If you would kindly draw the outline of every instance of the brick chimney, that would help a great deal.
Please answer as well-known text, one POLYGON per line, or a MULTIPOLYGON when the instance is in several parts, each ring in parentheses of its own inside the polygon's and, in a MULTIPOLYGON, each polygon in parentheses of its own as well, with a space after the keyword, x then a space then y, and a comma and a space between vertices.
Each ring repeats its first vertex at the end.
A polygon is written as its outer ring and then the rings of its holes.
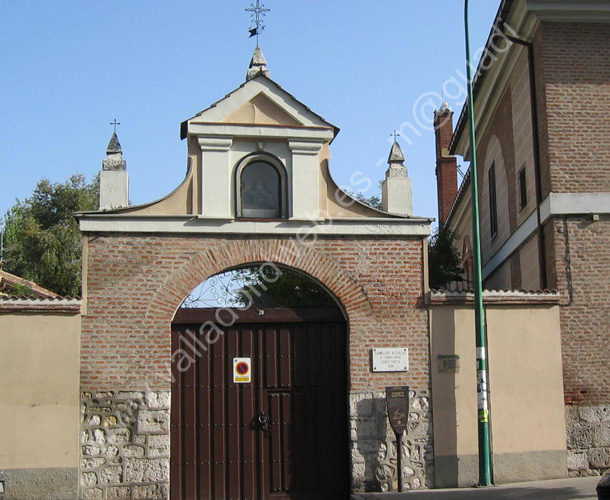
POLYGON ((446 222, 458 191, 457 165, 457 161, 456 157, 449 154, 449 147, 453 134, 453 112, 449 109, 448 105, 445 101, 439 110, 435 111, 434 123, 436 140, 436 166, 437 188, 438 210, 438 221, 440 226, 446 222))

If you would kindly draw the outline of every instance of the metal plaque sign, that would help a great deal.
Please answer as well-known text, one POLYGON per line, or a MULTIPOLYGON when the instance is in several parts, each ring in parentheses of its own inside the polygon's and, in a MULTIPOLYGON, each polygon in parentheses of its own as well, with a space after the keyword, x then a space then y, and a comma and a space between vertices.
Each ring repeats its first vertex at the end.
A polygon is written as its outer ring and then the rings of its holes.
POLYGON ((251 358, 234 358, 233 363, 233 383, 251 383, 251 358))
POLYGON ((408 352, 408 348, 374 348, 372 351, 372 368, 373 372, 401 372, 408 371, 409 367, 408 352))
POLYGON ((386 399, 388 416, 392 428, 397 435, 402 435, 407 429, 409 409, 409 386, 393 386, 391 387, 386 387, 386 399))
POLYGON ((459 373, 460 363, 459 364, 460 356, 456 354, 439 354, 437 359, 438 363, 438 371, 442 373, 459 373))

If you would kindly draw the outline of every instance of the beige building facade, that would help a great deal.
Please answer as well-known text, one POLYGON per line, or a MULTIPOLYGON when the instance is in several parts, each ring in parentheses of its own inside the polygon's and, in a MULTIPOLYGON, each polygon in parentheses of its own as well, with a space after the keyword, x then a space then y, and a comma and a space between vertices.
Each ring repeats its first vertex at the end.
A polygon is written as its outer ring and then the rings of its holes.
POLYGON ((2 374, 0 378, 0 469, 7 499, 57 499, 74 498, 78 487, 80 406, 79 402, 80 322, 80 301, 69 299, 21 299, 5 297, 0 300, 0 363, 2 374))

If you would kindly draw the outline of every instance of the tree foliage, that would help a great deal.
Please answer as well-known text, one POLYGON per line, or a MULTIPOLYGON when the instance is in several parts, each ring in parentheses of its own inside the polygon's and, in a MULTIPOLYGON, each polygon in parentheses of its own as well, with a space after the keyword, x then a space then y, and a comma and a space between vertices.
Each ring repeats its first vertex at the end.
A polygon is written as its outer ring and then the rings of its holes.
POLYGON ((369 197, 365 197, 362 192, 355 193, 357 194, 351 193, 350 195, 357 200, 369 206, 378 210, 382 210, 382 201, 379 195, 373 195, 369 197))
POLYGON ((250 267, 238 271, 240 280, 244 285, 234 293, 240 304, 257 309, 276 308, 302 308, 325 307, 335 307, 336 303, 326 290, 309 278, 299 273, 283 268, 278 268, 273 265, 263 265, 259 267, 250 267))
POLYGON ((81 292, 81 237, 74 213, 80 211, 97 210, 99 195, 99 182, 97 178, 91 183, 87 183, 84 175, 76 174, 64 183, 52 183, 46 179, 39 181, 31 196, 23 201, 17 200, 15 205, 5 215, 4 253, 5 269, 9 272, 34 282, 63 296, 78 296, 81 292))
POLYGON ((430 239, 429 252, 429 286, 433 289, 444 289, 451 281, 461 281, 463 274, 460 255, 454 244, 457 238, 455 234, 446 226, 440 226, 430 239))

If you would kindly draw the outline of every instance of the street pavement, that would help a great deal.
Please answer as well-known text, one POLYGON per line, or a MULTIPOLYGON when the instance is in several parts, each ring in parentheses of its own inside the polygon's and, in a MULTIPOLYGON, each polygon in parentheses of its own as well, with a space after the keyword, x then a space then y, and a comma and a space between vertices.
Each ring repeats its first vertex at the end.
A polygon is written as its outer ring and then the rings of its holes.
POLYGON ((438 500, 442 499, 459 500, 511 500, 515 499, 522 500, 597 500, 596 486, 601 477, 588 477, 584 478, 574 478, 503 485, 497 487, 423 490, 400 493, 369 493, 352 495, 352 500, 438 500))

